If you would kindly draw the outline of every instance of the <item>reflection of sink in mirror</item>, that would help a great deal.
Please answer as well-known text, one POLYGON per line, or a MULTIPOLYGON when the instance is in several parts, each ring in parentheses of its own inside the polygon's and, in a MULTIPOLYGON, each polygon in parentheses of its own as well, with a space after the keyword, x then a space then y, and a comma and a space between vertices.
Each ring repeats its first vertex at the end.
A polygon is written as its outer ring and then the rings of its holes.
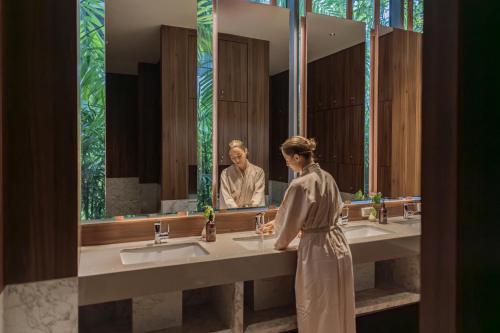
POLYGON ((163 245, 155 246, 151 246, 138 248, 124 249, 120 251, 121 262, 125 265, 161 261, 165 261, 179 259, 195 257, 207 255, 209 254, 206 250, 197 243, 184 243, 182 244, 163 245))
POLYGON ((410 227, 416 229, 420 231, 421 229, 421 220, 419 219, 411 219, 407 220, 395 221, 395 223, 396 223, 410 227))
MULTIPOLYGON (((257 235, 258 236, 250 236, 246 237, 234 238, 234 240, 240 245, 249 250, 253 250, 272 249, 274 248, 274 244, 276 240, 276 235, 270 235, 262 237, 257 235)), ((299 238, 295 238, 289 245, 288 247, 293 247, 299 245, 299 238)))
POLYGON ((344 227, 343 230, 345 235, 348 240, 353 239, 367 237, 377 236, 389 234, 390 232, 382 229, 370 226, 353 226, 349 227, 344 227))

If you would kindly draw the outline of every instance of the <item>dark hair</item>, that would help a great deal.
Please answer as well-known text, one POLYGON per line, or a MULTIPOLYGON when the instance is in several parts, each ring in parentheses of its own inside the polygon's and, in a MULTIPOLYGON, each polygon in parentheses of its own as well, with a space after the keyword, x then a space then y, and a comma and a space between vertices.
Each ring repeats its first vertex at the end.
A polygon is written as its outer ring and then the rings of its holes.
POLYGON ((309 139, 301 136, 293 136, 286 140, 280 147, 283 152, 287 155, 292 156, 296 154, 302 156, 307 159, 314 158, 314 152, 316 148, 316 142, 313 138, 309 139))

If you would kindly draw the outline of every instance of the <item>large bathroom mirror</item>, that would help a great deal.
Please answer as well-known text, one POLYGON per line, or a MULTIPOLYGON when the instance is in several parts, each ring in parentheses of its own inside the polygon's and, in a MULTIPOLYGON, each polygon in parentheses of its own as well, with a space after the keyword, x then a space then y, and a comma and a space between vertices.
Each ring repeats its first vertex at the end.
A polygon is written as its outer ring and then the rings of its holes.
POLYGON ((378 191, 382 192, 384 196, 394 198, 420 195, 421 177, 421 147, 422 63, 422 33, 381 26, 378 42, 378 125, 377 174, 378 191))
POLYGON ((307 35, 307 136, 315 138, 317 142, 316 159, 322 168, 328 172, 334 177, 341 192, 343 200, 354 200, 356 191, 363 191, 364 183, 364 164, 365 110, 365 55, 366 48, 364 23, 311 13, 307 13, 306 19, 307 35))
POLYGON ((106 47, 105 51, 106 59, 106 189, 105 194, 106 216, 111 217, 143 214, 176 213, 196 210, 196 168, 197 160, 196 137, 196 116, 197 94, 196 84, 197 62, 197 0, 105 0, 106 13, 105 28, 106 47))
POLYGON ((244 0, 217 0, 217 9, 218 51, 217 55, 218 75, 217 104, 218 124, 218 208, 222 210, 239 208, 276 206, 280 204, 283 195, 288 185, 287 170, 278 146, 288 137, 288 108, 289 32, 289 11, 285 8, 254 3, 244 0))

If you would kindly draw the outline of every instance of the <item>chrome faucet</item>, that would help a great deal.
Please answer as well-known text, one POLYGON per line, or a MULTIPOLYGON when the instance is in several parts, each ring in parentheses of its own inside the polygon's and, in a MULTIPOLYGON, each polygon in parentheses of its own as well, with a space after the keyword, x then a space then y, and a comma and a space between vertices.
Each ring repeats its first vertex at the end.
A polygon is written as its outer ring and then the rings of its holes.
POLYGON ((167 231, 162 233, 161 228, 162 230, 162 226, 161 222, 156 222, 154 225, 154 232, 155 230, 154 239, 154 244, 161 244, 164 240, 166 243, 166 241, 169 237, 169 224, 167 224, 167 231))
POLYGON ((408 203, 404 203, 403 208, 403 218, 405 219, 409 219, 411 216, 418 215, 421 213, 420 209, 420 205, 419 203, 415 204, 417 209, 413 211, 412 209, 411 211, 408 203))
POLYGON ((343 225, 347 225, 349 221, 349 207, 344 207, 341 212, 340 220, 340 224, 343 225), (345 215, 343 214, 344 212, 345 209, 345 215))
POLYGON ((265 212, 261 212, 257 214, 255 218, 255 230, 258 234, 259 233, 261 228, 265 223, 265 212))

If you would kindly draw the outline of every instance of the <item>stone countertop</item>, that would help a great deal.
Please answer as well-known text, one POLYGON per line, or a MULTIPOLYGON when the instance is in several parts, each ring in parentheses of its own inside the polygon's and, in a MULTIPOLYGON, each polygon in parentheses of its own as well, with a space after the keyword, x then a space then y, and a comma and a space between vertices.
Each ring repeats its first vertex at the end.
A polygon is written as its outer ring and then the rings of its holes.
MULTIPOLYGON (((172 260, 139 264, 123 265, 120 256, 120 250, 148 246, 152 246, 152 241, 135 242, 85 247, 81 248, 79 265, 80 305, 92 304, 161 292, 190 289, 283 275, 294 275, 296 264, 296 246, 283 251, 268 249, 248 250, 237 243, 233 238, 257 235, 253 231, 247 232, 218 234, 216 242, 207 243, 196 237, 173 238, 168 240, 168 244, 197 243, 207 251, 209 255, 172 260)), ((385 230, 390 233, 377 236, 354 238, 349 240, 354 263, 370 262, 414 255, 419 253, 420 228, 395 222, 406 221, 399 217, 389 219, 389 224, 383 225, 367 221, 351 221, 346 228, 366 225, 385 230)), ((420 217, 414 217, 410 221, 420 221, 420 217)))

